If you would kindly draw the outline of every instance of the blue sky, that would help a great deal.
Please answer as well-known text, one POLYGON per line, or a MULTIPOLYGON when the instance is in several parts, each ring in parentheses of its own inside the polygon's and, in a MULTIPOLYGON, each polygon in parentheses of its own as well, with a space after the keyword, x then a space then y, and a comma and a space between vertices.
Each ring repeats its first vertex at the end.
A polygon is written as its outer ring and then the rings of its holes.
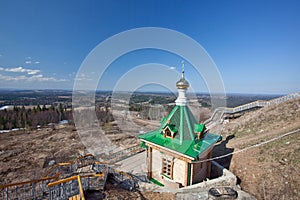
MULTIPOLYGON (((0 0, 0 88, 41 89, 72 89, 76 74, 81 64, 85 58, 99 43, 112 36, 126 30, 142 27, 162 27, 178 31, 192 38, 204 47, 216 64, 223 79, 226 91, 230 93, 265 93, 278 94, 296 92, 300 92, 300 20, 300 1, 249 1, 152 1, 95 1, 43 0, 29 1, 0 0)), ((180 71, 182 58, 165 52, 147 50, 139 52, 135 52, 124 56, 112 64, 99 84, 99 89, 113 89, 115 84, 121 76, 136 65, 151 62, 156 62, 171 66, 180 71)), ((199 92, 206 90, 203 80, 195 74, 192 67, 187 62, 186 67, 186 76, 195 90, 199 92)))

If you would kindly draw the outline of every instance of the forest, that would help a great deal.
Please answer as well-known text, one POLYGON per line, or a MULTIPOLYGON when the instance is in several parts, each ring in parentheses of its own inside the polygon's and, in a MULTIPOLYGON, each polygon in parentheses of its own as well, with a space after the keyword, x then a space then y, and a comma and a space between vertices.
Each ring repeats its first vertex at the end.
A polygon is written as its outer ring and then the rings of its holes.
POLYGON ((38 126, 46 126, 51 123, 57 123, 60 121, 65 120, 72 121, 72 111, 66 108, 60 103, 59 106, 55 108, 52 104, 48 109, 44 104, 43 106, 37 105, 32 108, 26 109, 25 106, 20 107, 18 106, 14 106, 13 109, 5 109, 0 111, 0 130, 8 130, 16 128, 34 128, 38 126))

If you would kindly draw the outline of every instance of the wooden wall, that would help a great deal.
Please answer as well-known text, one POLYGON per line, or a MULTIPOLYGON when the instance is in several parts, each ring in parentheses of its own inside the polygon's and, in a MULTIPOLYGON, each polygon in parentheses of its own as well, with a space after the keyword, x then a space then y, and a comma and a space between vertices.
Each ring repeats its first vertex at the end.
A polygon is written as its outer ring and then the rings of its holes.
POLYGON ((185 161, 181 160, 177 158, 174 159, 173 176, 173 180, 184 185, 184 182, 187 170, 186 167, 187 166, 185 161))
POLYGON ((161 154, 158 150, 154 149, 152 151, 152 177, 157 180, 161 180, 161 176, 162 162, 162 158, 161 154))

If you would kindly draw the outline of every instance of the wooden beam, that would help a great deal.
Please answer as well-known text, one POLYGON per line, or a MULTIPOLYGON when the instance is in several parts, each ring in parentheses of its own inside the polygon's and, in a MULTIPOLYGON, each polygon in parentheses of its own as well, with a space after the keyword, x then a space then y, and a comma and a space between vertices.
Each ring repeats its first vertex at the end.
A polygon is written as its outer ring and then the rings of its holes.
POLYGON ((152 177, 152 147, 149 146, 148 150, 147 151, 148 166, 148 179, 151 179, 152 177))
POLYGON ((53 180, 58 178, 57 174, 56 176, 50 177, 44 177, 40 179, 38 179, 27 181, 22 182, 14 183, 3 185, 0 186, 0 189, 2 189, 10 187, 23 185, 28 184, 36 183, 49 180, 53 180))
MULTIPOLYGON (((207 173, 206 177, 209 178, 210 178, 211 170, 211 161, 208 161, 207 164, 207 173)), ((212 156, 212 152, 211 150, 208 154, 207 159, 210 159, 212 156)))
POLYGON ((194 173, 194 164, 191 164, 190 177, 190 181, 189 185, 192 185, 193 181, 194 173))
POLYGON ((188 184, 188 162, 185 162, 185 167, 184 180, 184 186, 187 186, 188 184))
POLYGON ((57 180, 59 181, 49 183, 47 186, 50 187, 63 183, 78 179, 78 176, 77 175, 63 179, 57 180))
POLYGON ((192 161, 192 160, 177 154, 170 151, 166 150, 162 148, 156 147, 158 146, 153 145, 150 143, 146 143, 146 144, 150 149, 150 147, 159 151, 167 154, 179 159, 183 160, 183 161, 191 163, 192 161))

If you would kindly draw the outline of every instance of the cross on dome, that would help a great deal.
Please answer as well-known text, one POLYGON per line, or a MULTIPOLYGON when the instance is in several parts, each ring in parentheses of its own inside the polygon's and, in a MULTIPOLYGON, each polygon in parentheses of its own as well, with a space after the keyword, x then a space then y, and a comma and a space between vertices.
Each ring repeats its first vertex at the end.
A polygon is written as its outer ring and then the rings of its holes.
POLYGON ((184 71, 184 61, 180 62, 182 63, 182 70, 181 79, 178 81, 177 81, 176 85, 178 89, 178 97, 175 102, 176 102, 176 105, 185 106, 187 104, 186 91, 189 87, 189 85, 188 81, 185 80, 184 71))
POLYGON ((183 89, 187 90, 189 86, 189 83, 185 80, 184 71, 184 61, 180 62, 182 63, 182 73, 181 78, 176 84, 177 88, 179 89, 183 89))

